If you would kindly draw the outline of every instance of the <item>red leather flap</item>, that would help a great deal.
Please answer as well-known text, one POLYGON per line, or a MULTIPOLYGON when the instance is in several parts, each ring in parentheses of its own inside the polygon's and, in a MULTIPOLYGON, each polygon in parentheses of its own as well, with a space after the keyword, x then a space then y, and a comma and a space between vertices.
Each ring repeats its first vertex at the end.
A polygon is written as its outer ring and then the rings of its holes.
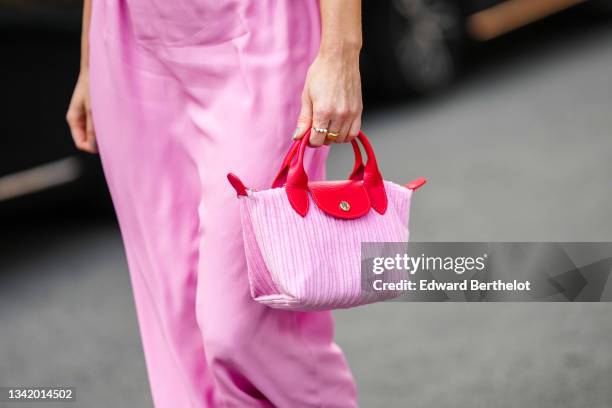
POLYGON ((371 207, 371 203, 367 191, 364 186, 363 181, 359 180, 343 180, 341 181, 326 181, 312 182, 308 183, 308 188, 315 203, 321 210, 330 215, 338 218, 347 219, 352 219, 360 217, 368 213, 371 207))

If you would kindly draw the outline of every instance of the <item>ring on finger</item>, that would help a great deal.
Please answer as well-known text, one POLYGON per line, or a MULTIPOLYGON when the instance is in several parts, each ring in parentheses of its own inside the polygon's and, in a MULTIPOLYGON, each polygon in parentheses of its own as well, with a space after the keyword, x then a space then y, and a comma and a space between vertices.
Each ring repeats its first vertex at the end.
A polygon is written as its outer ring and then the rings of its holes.
POLYGON ((335 132, 329 131, 327 133, 327 138, 332 140, 336 139, 339 135, 339 132, 335 132))
POLYGON ((313 127, 313 129, 316 131, 314 132, 326 134, 328 133, 328 129, 324 128, 313 127))

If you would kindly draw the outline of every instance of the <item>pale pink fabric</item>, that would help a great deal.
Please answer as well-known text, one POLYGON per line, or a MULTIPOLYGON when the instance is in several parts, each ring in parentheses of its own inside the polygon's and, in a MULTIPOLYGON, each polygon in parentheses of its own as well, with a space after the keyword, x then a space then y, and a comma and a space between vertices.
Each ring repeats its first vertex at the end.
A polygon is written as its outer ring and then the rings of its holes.
POLYGON ((312 310, 351 307, 388 299, 398 296, 401 292, 383 291, 362 291, 361 261, 362 257, 361 244, 369 242, 405 242, 409 239, 408 218, 412 190, 386 180, 385 184, 388 200, 388 210, 382 215, 371 209, 364 217, 348 220, 335 218, 323 212, 310 198, 309 210, 305 218, 297 214, 288 201, 284 188, 277 188, 251 192, 246 196, 240 196, 244 235, 251 290, 251 294, 258 302, 274 308, 304 310, 312 310))
MULTIPOLYGON (((238 201, 226 178, 227 171, 239 172, 248 184, 261 189, 269 185, 288 147, 300 106, 300 95, 307 69, 318 50, 320 26, 317 0, 282 1, 262 0, 93 0, 90 69, 93 115, 103 166, 119 221, 127 255, 153 400, 157 407, 356 407, 356 392, 351 373, 339 348, 333 341, 333 321, 329 312, 303 313, 275 310, 256 303, 250 296, 238 201)), ((307 162, 307 171, 316 178, 322 178, 326 149, 317 149, 307 162)))

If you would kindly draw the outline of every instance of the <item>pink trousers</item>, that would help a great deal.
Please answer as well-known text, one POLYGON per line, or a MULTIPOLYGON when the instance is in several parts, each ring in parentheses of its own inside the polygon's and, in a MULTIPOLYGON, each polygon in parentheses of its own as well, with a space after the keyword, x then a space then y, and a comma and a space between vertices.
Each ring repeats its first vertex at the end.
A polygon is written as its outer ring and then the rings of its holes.
MULTIPOLYGON (((237 199, 225 176, 229 170, 241 175, 249 185, 267 188, 288 147, 300 106, 300 95, 308 67, 317 52, 321 30, 317 0, 94 0, 90 38, 90 72, 93 118, 104 169, 116 210, 127 255, 153 399, 157 407, 356 407, 356 388, 341 349, 333 342, 333 322, 330 312, 303 313, 272 310, 254 302, 249 294, 237 199)), ((316 149, 307 164, 312 177, 323 178, 326 149, 316 149)))

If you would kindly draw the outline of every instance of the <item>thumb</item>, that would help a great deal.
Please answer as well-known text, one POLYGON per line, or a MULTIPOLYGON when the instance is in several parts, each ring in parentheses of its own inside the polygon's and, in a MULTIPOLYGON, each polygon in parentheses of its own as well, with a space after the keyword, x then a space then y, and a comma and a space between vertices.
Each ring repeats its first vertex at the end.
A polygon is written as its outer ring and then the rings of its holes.
POLYGON ((297 122, 297 126, 293 135, 293 139, 300 139, 304 134, 310 127, 312 122, 312 102, 308 96, 303 96, 301 110, 297 122))

